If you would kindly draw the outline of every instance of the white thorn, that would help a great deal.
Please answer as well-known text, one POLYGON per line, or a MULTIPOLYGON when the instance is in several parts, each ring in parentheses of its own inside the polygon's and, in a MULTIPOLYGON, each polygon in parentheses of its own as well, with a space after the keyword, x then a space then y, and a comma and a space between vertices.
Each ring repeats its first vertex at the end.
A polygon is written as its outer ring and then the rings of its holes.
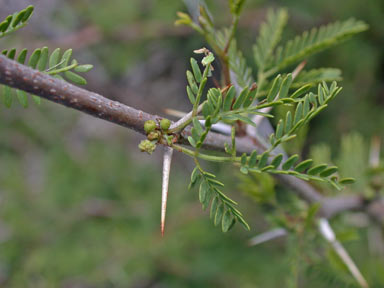
POLYGON ((348 268, 353 277, 354 277, 361 287, 368 288, 369 286, 365 279, 348 253, 342 245, 337 239, 334 232, 327 219, 321 217, 318 222, 319 230, 323 237, 330 243, 332 247, 338 255, 348 268))
POLYGON ((250 239, 248 243, 250 247, 251 246, 255 246, 268 241, 287 235, 287 231, 283 228, 276 228, 271 230, 260 234, 250 239))
POLYGON ((169 182, 170 170, 173 152, 172 148, 166 146, 165 148, 164 146, 163 166, 162 181, 162 191, 161 212, 161 231, 162 237, 164 234, 165 222, 166 210, 168 191, 169 182))
POLYGON ((336 237, 333 230, 330 225, 327 219, 323 218, 320 218, 318 223, 320 232, 325 239, 329 242, 333 242, 336 241, 336 237))

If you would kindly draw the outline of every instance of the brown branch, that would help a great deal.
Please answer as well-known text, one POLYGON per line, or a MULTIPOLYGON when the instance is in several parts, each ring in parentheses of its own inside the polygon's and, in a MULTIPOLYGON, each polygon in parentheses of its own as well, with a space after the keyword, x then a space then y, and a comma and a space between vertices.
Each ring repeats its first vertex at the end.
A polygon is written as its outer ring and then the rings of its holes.
POLYGON ((121 125, 144 134, 143 125, 146 120, 156 120, 156 116, 132 108, 115 101, 110 100, 100 95, 78 87, 66 82, 20 64, 11 60, 0 54, 0 83, 34 94, 46 99, 89 114, 96 117, 121 125))
MULTIPOLYGON (((113 101, 98 94, 78 87, 66 82, 20 64, 0 54, 0 83, 34 94, 46 99, 80 111, 105 120, 134 130, 140 133, 145 134, 143 127, 146 120, 158 120, 160 117, 133 108, 116 101, 113 101)), ((331 217, 341 212, 348 210, 362 210, 367 209, 368 214, 376 218, 380 223, 384 223, 384 201, 375 201, 370 204, 365 202, 360 196, 341 196, 333 198, 327 198, 322 195, 312 186, 307 182, 288 175, 274 175, 280 182, 290 188, 298 195, 309 203, 314 203, 318 202, 322 204, 321 210, 321 214, 326 217, 331 217)), ((231 143, 231 137, 213 132, 211 132, 206 137, 205 144, 203 148, 213 150, 224 150, 224 143, 231 143)), ((250 153, 255 149, 262 150, 262 147, 257 147, 252 139, 248 137, 238 137, 236 140, 236 146, 238 153, 250 153)), ((180 143, 187 144, 186 136, 190 135, 190 128, 188 127, 180 134, 180 143)))

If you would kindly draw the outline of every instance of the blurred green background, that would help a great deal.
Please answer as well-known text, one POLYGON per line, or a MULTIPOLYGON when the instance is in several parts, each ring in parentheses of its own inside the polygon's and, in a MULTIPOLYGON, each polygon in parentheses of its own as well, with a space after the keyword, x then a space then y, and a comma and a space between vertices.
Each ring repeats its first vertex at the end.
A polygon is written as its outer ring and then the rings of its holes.
MULTIPOLYGON (((227 193, 236 200, 251 226, 251 232, 244 232, 240 226, 225 234, 213 226, 207 212, 202 211, 196 190, 187 191, 189 174, 193 168, 193 161, 182 155, 176 155, 172 169, 165 238, 160 238, 161 150, 150 156, 138 152, 137 145, 142 137, 134 132, 43 100, 41 107, 22 108, 17 103, 10 109, 1 108, 0 135, 0 287, 253 287, 285 287, 293 273, 294 237, 287 237, 254 247, 247 247, 248 238, 271 228, 261 209, 241 188, 243 181, 231 167, 206 166, 225 180, 227 193)), ((185 72, 193 50, 206 45, 200 37, 187 28, 173 26, 177 11, 185 11, 184 1, 168 0, 111 0, 107 1, 95 0, 0 0, 0 18, 32 4, 36 6, 35 14, 29 25, 14 35, 0 40, 0 47, 37 48, 47 45, 52 49, 58 47, 74 49, 74 57, 82 63, 92 63, 96 67, 87 75, 88 89, 148 112, 164 115, 164 107, 186 111, 190 108, 185 93, 185 72)), ((251 45, 256 39, 258 28, 268 8, 285 6, 290 15, 286 38, 314 26, 353 17, 366 21, 370 26, 370 30, 309 60, 308 67, 335 67, 343 69, 343 91, 326 111, 314 120, 308 130, 307 139, 291 149, 319 155, 322 146, 333 159, 344 159, 339 151, 343 137, 353 132, 360 136, 350 139, 352 153, 357 153, 363 163, 368 161, 368 148, 372 135, 383 139, 384 131, 384 2, 380 0, 364 1, 352 0, 339 3, 330 0, 318 1, 249 1, 241 18, 238 39, 251 65, 251 45), (357 140, 360 150, 354 151, 357 140)), ((345 245, 372 287, 384 287, 384 256, 371 248, 372 234, 375 230, 369 222, 352 229, 342 216, 333 221, 338 232, 354 236, 345 238, 345 245)), ((344 268, 327 262, 333 255, 321 259, 298 280, 298 287, 357 287, 344 268)), ((207 1, 219 26, 230 23, 227 0, 207 1)), ((313 245, 310 249, 318 250, 326 244, 313 245)), ((284 187, 278 187, 276 193, 285 194, 284 187)))

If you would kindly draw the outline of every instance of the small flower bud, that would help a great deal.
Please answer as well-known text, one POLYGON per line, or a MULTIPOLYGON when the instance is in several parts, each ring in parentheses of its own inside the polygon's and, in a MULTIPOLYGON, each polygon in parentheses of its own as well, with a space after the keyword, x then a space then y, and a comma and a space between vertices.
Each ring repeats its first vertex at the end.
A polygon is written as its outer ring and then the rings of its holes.
POLYGON ((156 128, 156 122, 153 120, 149 120, 145 122, 144 125, 144 129, 147 134, 155 130, 156 128))
POLYGON ((160 132, 158 131, 153 131, 149 133, 147 137, 147 139, 151 141, 156 140, 160 137, 160 132))
POLYGON ((170 120, 165 118, 163 118, 160 122, 160 126, 162 130, 167 131, 169 128, 171 124, 170 120))
POLYGON ((138 146, 141 151, 143 152, 147 152, 148 154, 152 154, 152 153, 156 148, 156 144, 155 144, 148 140, 142 140, 138 146))

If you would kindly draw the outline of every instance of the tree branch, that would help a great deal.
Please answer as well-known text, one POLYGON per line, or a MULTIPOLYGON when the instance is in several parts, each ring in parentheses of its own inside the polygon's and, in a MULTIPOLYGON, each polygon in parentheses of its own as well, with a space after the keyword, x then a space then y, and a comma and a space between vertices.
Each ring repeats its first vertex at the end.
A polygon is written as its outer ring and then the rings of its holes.
MULTIPOLYGON (((101 119, 132 129, 140 133, 146 135, 143 128, 146 120, 159 120, 161 117, 144 112, 104 97, 96 93, 89 91, 20 64, 0 54, 0 83, 15 88, 31 93, 46 99, 80 111, 101 119)), ((275 175, 276 179, 290 188, 303 199, 310 203, 320 202, 322 205, 320 212, 322 216, 329 218, 341 212, 348 210, 362 210, 367 208, 368 214, 376 218, 380 223, 384 223, 384 217, 383 213, 384 201, 373 202, 369 205, 359 196, 340 196, 333 198, 327 198, 322 195, 312 186, 307 182, 288 175, 275 175)), ((210 132, 207 136, 203 148, 211 150, 224 150, 224 143, 231 144, 231 137, 226 135, 210 132)), ((236 142, 236 148, 238 153, 251 153, 254 149, 263 150, 262 146, 249 137, 237 137, 236 142)), ((188 126, 180 135, 180 143, 188 145, 187 137, 191 134, 188 126)))
POLYGON ((80 88, 62 80, 55 78, 11 60, 0 54, 0 83, 34 94, 46 99, 89 114, 95 117, 103 119, 134 130, 144 134, 144 122, 148 120, 156 120, 157 116, 140 111, 115 101, 106 98, 96 93, 80 88))

